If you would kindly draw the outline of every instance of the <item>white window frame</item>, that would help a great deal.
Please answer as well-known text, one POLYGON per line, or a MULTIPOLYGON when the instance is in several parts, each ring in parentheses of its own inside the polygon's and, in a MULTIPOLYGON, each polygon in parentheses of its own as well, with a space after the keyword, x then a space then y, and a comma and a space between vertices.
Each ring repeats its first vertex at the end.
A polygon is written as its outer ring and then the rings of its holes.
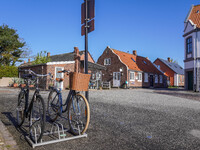
MULTIPOLYGON (((56 85, 57 81, 56 80, 57 76, 55 75, 57 74, 56 70, 57 68, 61 68, 61 70, 64 70, 64 67, 55 67, 55 74, 54 78, 55 80, 54 85, 56 85)), ((61 78, 64 78, 64 73, 59 73, 61 74, 61 78)), ((63 89, 63 82, 59 83, 61 84, 61 89, 63 89)))
POLYGON ((104 61, 104 65, 111 65, 111 58, 105 58, 104 61))
POLYGON ((158 83, 158 76, 159 75, 155 74, 155 83, 158 83))
POLYGON ((161 75, 159 75, 159 83, 163 83, 163 76, 161 75))
POLYGON ((130 81, 135 81, 135 72, 130 72, 130 77, 130 81), (132 77, 131 74, 133 74, 133 80, 131 77, 132 77))
POLYGON ((148 73, 144 73, 144 82, 148 82, 148 73))
POLYGON ((142 82, 142 73, 139 72, 137 75, 138 82, 142 82))

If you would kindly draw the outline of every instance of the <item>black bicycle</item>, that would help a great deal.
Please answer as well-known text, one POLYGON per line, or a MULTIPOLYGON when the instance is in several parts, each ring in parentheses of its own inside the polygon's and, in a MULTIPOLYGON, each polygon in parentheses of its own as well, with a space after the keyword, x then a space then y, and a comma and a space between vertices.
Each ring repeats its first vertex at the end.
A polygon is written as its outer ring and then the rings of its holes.
MULTIPOLYGON (((50 92, 48 98, 48 103, 47 108, 48 116, 50 117, 51 121, 55 121, 61 114, 67 111, 68 113, 68 120, 70 128, 70 130, 74 135, 78 135, 83 134, 85 133, 89 125, 90 117, 90 111, 89 104, 86 98, 81 94, 78 91, 70 89, 69 93, 65 102, 66 103, 63 103, 61 89, 56 89, 58 88, 53 87, 50 92)), ((82 74, 85 78, 87 78, 89 84, 90 75, 82 74)), ((57 73, 68 73, 68 75, 70 71, 62 70, 64 71, 60 71, 57 73)), ((63 79, 61 78, 56 78, 56 81, 59 82, 63 82, 63 79)), ((85 84, 86 88, 88 87, 88 84, 85 84)))
POLYGON ((42 138, 45 127, 46 115, 45 103, 41 95, 40 96, 40 91, 38 87, 38 78, 40 77, 44 77, 50 75, 50 74, 43 75, 39 74, 37 74, 34 72, 30 70, 19 70, 20 72, 29 73, 27 74, 23 74, 22 77, 24 79, 26 86, 21 88, 20 92, 18 96, 17 113, 17 123, 20 128, 24 122, 25 118, 29 118, 29 131, 30 137, 33 141, 34 142, 40 142, 41 138, 42 138), (35 91, 32 98, 31 102, 29 104, 29 97, 30 89, 29 87, 30 83, 32 80, 35 81, 35 91))

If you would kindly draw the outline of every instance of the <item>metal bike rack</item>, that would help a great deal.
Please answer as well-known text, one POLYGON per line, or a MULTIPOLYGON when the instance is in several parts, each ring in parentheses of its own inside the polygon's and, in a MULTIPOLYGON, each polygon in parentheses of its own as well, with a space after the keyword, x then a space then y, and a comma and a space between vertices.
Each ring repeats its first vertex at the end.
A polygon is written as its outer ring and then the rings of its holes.
MULTIPOLYGON (((43 137, 39 143, 37 143, 37 131, 41 132, 41 129, 38 125, 37 129, 36 127, 33 127, 35 140, 36 141, 35 143, 31 140, 29 136, 27 136, 25 137, 28 142, 32 147, 33 148, 38 147, 36 146, 41 146, 51 144, 65 141, 72 140, 80 138, 87 137, 87 134, 86 133, 82 135, 81 134, 77 135, 78 136, 67 137, 67 134, 69 134, 67 129, 64 129, 63 124, 59 123, 60 122, 56 122, 52 124, 51 123, 51 127, 50 131, 45 132, 43 135, 43 137), (44 140, 45 138, 45 136, 52 136, 55 138, 51 139, 44 140)), ((48 123, 47 121, 46 123, 48 123)), ((80 129, 79 132, 80 133, 80 129)))
MULTIPOLYGON (((80 133, 80 129, 78 129, 79 131, 79 135, 75 136, 71 136, 69 137, 66 135, 70 135, 69 130, 64 128, 63 124, 59 122, 49 123, 51 122, 45 122, 45 124, 50 126, 50 131, 47 131, 43 133, 43 136, 40 142, 37 142, 38 134, 38 132, 41 133, 41 126, 33 127, 33 133, 35 141, 34 143, 29 136, 30 135, 25 136, 25 138, 32 147, 33 148, 38 147, 36 146, 41 146, 56 143, 66 141, 77 139, 85 137, 87 137, 87 134, 85 133, 81 135, 80 133)), ((19 114, 21 110, 22 109, 18 108, 16 110, 16 114, 17 114, 16 118, 19 119, 19 114)))

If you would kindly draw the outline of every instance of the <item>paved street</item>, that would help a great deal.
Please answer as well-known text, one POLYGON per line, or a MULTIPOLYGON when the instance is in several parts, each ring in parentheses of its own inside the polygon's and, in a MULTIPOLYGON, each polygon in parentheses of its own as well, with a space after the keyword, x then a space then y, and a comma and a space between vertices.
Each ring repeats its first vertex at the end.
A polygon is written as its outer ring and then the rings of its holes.
MULTIPOLYGON (((110 149, 116 150, 117 149, 126 149, 157 150, 162 150, 177 149, 175 150, 185 149, 192 150, 190 149, 200 150, 200 101, 198 101, 198 94, 196 94, 194 100, 190 97, 184 98, 172 93, 170 94, 164 90, 140 89, 131 89, 127 90, 119 89, 113 89, 115 90, 91 91, 90 92, 91 122, 88 131, 88 137, 71 141, 48 145, 35 148, 37 150, 47 150, 51 149, 62 150, 67 150, 71 149, 76 150, 84 150, 93 149, 97 150, 110 149)), ((15 128, 15 109, 17 102, 17 98, 18 90, 8 89, 10 90, 0 88, 0 118, 16 141, 20 150, 25 150, 32 149, 24 138, 23 133, 19 131, 15 128)), ((42 94, 46 100, 48 92, 42 92, 42 94)), ((175 91, 184 96, 185 92, 179 91, 181 92, 175 91)), ((186 94, 192 95, 193 93, 186 92, 186 94)), ((66 90, 65 92, 64 97, 66 97, 66 90)))

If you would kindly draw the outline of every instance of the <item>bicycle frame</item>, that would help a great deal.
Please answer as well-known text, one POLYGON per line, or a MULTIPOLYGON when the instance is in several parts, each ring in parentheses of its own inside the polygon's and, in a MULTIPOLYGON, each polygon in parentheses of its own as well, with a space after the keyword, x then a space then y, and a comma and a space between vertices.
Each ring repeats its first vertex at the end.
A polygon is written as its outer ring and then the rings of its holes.
POLYGON ((59 115, 60 115, 65 112, 67 111, 67 106, 69 102, 71 97, 73 98, 73 95, 75 95, 76 91, 72 90, 70 90, 66 100, 64 104, 63 104, 62 100, 62 96, 61 89, 53 88, 53 90, 56 90, 56 94, 57 93, 54 98, 53 101, 54 101, 56 96, 58 95, 59 100, 59 104, 60 108, 59 107, 60 110, 59 115), (63 106, 66 106, 65 110, 64 108, 63 110, 63 106))
POLYGON ((40 90, 36 87, 35 91, 32 98, 30 105, 29 102, 29 93, 30 91, 29 86, 27 83, 26 88, 21 88, 21 92, 22 90, 25 94, 25 107, 24 112, 26 119, 28 116, 28 115, 32 109, 33 103, 35 99, 39 94, 39 92, 40 90))

